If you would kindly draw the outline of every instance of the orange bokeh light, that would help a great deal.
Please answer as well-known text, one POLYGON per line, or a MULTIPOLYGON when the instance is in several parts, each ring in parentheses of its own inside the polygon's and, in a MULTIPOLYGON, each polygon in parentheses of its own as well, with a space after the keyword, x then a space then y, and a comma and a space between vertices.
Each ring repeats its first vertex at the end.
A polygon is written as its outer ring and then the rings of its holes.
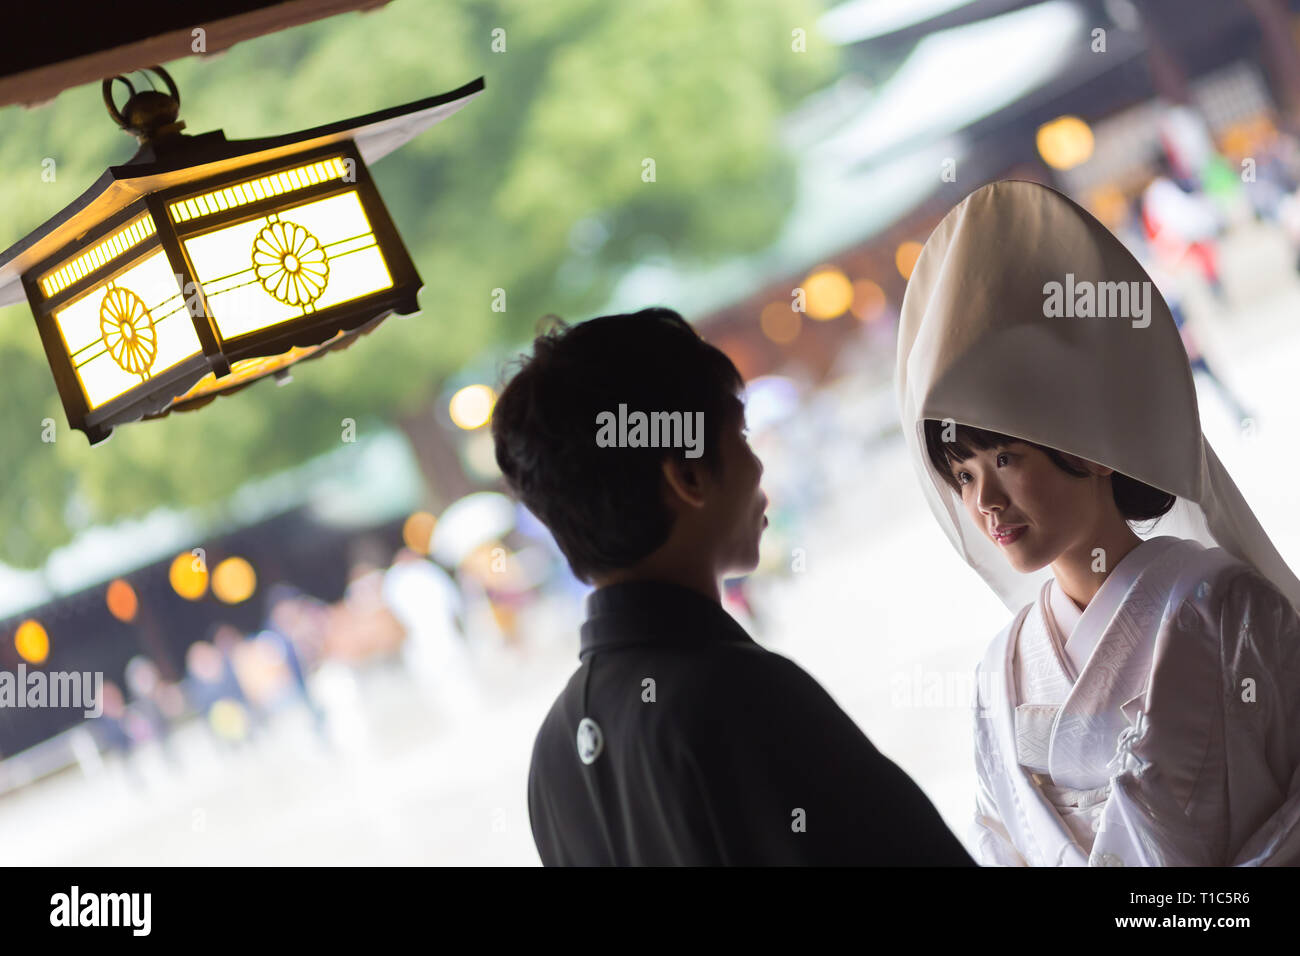
POLYGON ((790 303, 783 301, 774 301, 763 308, 760 318, 760 325, 765 337, 777 344, 788 344, 798 337, 801 327, 801 314, 792 310, 790 303))
POLYGON ((895 261, 897 269, 905 279, 909 279, 922 250, 922 243, 910 240, 900 244, 896 251, 895 261))
POLYGON ((127 581, 119 578, 111 582, 108 586, 106 594, 106 602, 111 614, 116 618, 124 622, 131 622, 135 617, 138 610, 138 601, 135 591, 127 581))
POLYGON ((887 303, 887 298, 881 286, 872 280, 858 280, 853 283, 853 302, 851 308, 852 313, 859 319, 868 322, 874 321, 882 315, 887 303))
POLYGON ((426 511, 419 511, 410 515, 404 524, 402 534, 405 545, 413 551, 422 555, 428 554, 436 519, 434 515, 426 511))
POLYGON ((48 634, 40 623, 31 619, 22 622, 17 629, 14 638, 15 648, 22 659, 28 663, 38 665, 44 663, 49 653, 49 641, 48 634))

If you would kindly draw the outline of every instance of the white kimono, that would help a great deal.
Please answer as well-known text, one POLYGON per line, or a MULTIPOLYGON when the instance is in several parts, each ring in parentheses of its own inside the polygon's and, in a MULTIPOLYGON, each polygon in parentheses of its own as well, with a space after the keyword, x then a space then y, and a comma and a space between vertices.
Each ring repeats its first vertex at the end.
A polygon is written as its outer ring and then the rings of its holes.
POLYGON ((1010 864, 1164 865, 1300 863, 1300 583, 1272 543, 1200 428, 1195 388, 1177 325, 1143 269, 1112 233, 1069 198, 1039 183, 1006 181, 981 186, 950 211, 927 240, 912 272, 902 304, 896 369, 901 424, 926 501, 951 543, 1018 617, 993 643, 977 673, 976 746, 979 782, 976 838, 983 861, 1010 864), (1021 574, 928 455, 926 422, 961 424, 1007 435, 1104 465, 1176 498, 1157 524, 1164 537, 1144 542, 1116 565, 1084 613, 1057 598, 1048 567, 1021 574), (1082 291, 1077 312, 1051 306, 1065 286, 1082 291), (1108 306, 1093 310, 1086 294, 1105 290, 1108 306))
POLYGON ((1170 536, 1147 540, 1118 563, 1082 614, 1052 580, 992 643, 977 671, 975 729, 978 793, 973 840, 985 865, 1271 865, 1300 863, 1300 618, 1284 597, 1252 568, 1218 549, 1170 536))

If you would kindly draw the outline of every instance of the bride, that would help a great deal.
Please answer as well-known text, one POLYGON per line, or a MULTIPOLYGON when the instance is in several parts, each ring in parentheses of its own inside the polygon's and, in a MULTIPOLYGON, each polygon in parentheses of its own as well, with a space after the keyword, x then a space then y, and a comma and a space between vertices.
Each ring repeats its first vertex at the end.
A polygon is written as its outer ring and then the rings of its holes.
POLYGON ((1268 865, 1300 863, 1300 583, 1278 554, 1202 434, 1188 360, 1165 302, 1154 293, 1146 323, 1097 311, 1080 315, 1049 308, 1050 293, 1070 276, 1075 289, 1151 281, 1119 241, 1065 196, 1036 183, 1008 181, 982 187, 953 209, 930 236, 911 276, 902 308, 897 375, 905 437, 931 509, 958 551, 1016 616, 989 646, 976 672, 975 743, 978 787, 973 838, 982 863, 1008 865, 1268 865))

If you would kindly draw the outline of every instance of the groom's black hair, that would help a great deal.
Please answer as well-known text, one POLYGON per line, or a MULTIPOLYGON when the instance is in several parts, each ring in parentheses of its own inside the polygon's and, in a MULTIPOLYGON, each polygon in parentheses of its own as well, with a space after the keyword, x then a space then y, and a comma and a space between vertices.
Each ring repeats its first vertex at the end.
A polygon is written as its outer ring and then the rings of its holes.
POLYGON ((700 465, 716 473, 720 470, 720 436, 743 415, 743 378, 726 354, 706 342, 676 311, 652 307, 635 313, 601 316, 571 327, 562 323, 534 340, 532 357, 521 357, 521 368, 503 391, 491 416, 496 460, 511 491, 548 527, 577 578, 591 583, 594 576, 631 566, 663 544, 671 531, 673 515, 663 497, 662 460, 672 449, 597 446, 597 416, 626 404, 629 411, 703 412, 704 434, 700 465))
MULTIPOLYGON (((1059 469, 1074 477, 1086 477, 1089 473, 1072 465, 1057 449, 996 432, 966 425, 927 419, 924 424, 927 452, 931 463, 940 476, 960 495, 961 488, 951 470, 950 464, 967 460, 978 450, 988 450, 1019 442, 1042 450, 1059 469), (951 431, 951 440, 944 440, 945 428, 951 431)), ((1112 493, 1121 515, 1128 521, 1150 520, 1164 515, 1173 507, 1176 496, 1114 471, 1111 476, 1112 493)))

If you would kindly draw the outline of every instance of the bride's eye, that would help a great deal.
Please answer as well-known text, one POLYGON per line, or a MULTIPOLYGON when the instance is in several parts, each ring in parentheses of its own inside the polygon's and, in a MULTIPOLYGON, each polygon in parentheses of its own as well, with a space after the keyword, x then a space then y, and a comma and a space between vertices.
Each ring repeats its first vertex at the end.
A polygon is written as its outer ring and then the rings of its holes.
POLYGON ((960 471, 955 476, 959 485, 965 485, 972 479, 968 472, 960 471))

